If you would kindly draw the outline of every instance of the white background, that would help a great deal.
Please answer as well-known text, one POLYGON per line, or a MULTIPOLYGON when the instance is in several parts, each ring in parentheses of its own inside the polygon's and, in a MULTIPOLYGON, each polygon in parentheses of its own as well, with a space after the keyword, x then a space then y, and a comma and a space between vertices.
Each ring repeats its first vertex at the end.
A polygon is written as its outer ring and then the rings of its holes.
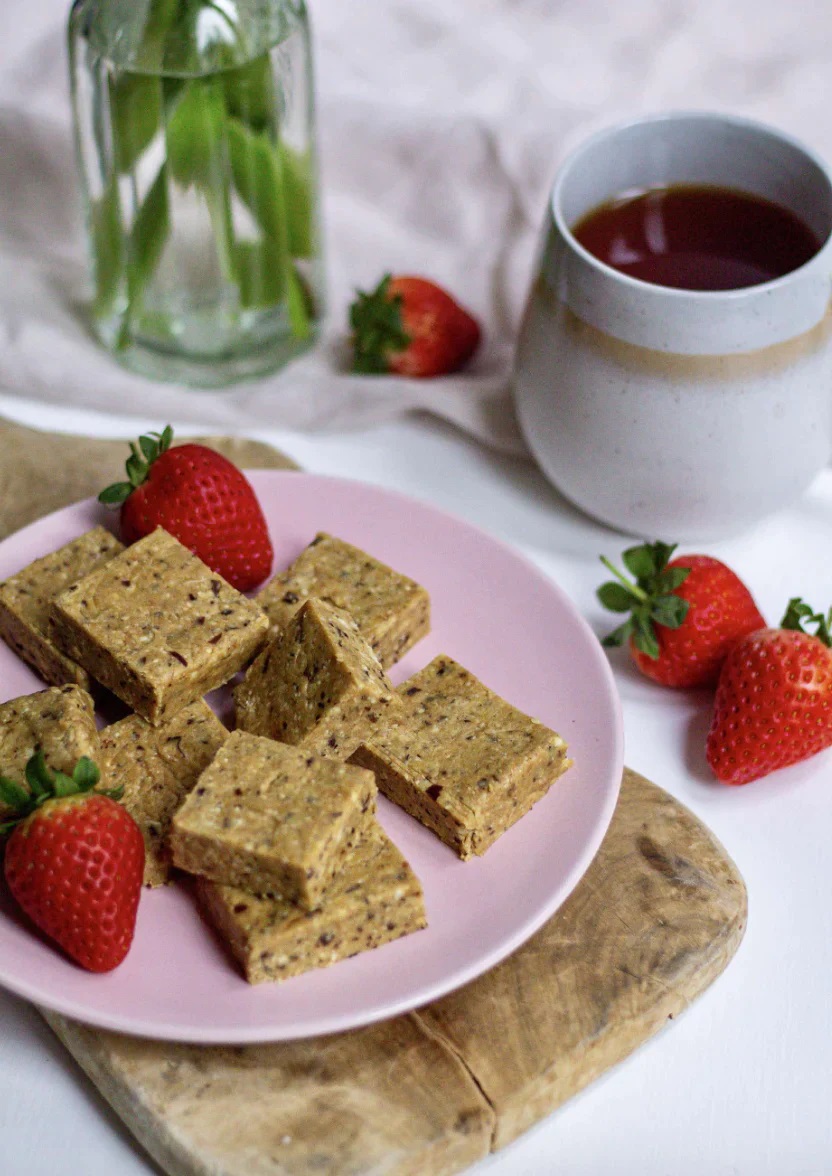
MULTIPOLYGON (((832 952, 830 837, 832 810, 832 753, 743 788, 725 788, 710 780, 702 751, 710 709, 707 695, 664 691, 635 675, 623 654, 613 658, 624 709, 628 764, 679 797, 713 829, 742 870, 750 894, 750 920, 745 940, 729 969, 687 1012, 635 1055, 506 1150, 476 1169, 492 1176, 606 1176, 825 1176, 832 1171, 832 1015, 829 998, 832 952)), ((598 553, 617 556, 628 541, 573 511, 525 460, 495 456, 440 424, 412 420, 349 436, 317 438, 275 432, 262 434, 312 471, 354 477, 399 489, 454 511, 525 552, 562 585, 599 633, 610 626, 592 595, 602 573, 598 553)), ((153 1170, 30 1006, 0 994, 0 1172, 13 1176, 142 1176, 153 1170)), ((825 472, 802 502, 741 538, 709 547, 744 576, 769 622, 777 622, 788 597, 799 592, 820 607, 832 605, 832 477, 825 472)), ((0 396, 0 412, 31 423, 100 435, 127 436, 160 423, 45 410, 0 396)))

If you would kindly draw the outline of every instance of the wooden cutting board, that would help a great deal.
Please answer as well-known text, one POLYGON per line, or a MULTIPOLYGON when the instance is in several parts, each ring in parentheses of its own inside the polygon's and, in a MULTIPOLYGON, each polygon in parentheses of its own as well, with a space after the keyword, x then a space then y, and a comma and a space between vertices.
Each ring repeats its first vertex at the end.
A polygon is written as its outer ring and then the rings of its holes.
MULTIPOLYGON (((588 872, 566 904, 526 946, 476 982, 416 1012, 356 1032, 285 1044, 233 1048, 188 1046, 140 1040, 92 1029, 44 1011, 48 1022, 129 1129, 170 1176, 451 1176, 505 1145, 627 1055, 680 1012, 720 975, 741 943, 748 904, 743 880, 721 845, 689 811, 655 785, 627 769, 612 827, 588 872)), ((85 495, 116 475, 123 446, 48 437, 0 424, 0 536, 37 516, 18 497, 30 494, 31 482, 9 472, 10 455, 40 480, 56 461, 76 474, 62 478, 62 502, 40 493, 38 514, 85 495)), ((231 455, 242 464, 277 467, 292 464, 266 447, 234 442, 231 455)))

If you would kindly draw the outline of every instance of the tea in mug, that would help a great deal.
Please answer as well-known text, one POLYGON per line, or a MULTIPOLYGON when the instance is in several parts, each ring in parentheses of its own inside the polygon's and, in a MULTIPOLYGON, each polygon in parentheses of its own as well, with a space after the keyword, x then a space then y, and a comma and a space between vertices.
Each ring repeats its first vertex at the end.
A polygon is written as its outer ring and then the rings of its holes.
POLYGON ((620 272, 649 283, 688 290, 721 291, 744 288, 776 279, 802 266, 816 254, 822 243, 810 228, 789 209, 757 195, 717 186, 673 185, 623 193, 588 213, 571 230, 577 241, 595 257, 620 272))

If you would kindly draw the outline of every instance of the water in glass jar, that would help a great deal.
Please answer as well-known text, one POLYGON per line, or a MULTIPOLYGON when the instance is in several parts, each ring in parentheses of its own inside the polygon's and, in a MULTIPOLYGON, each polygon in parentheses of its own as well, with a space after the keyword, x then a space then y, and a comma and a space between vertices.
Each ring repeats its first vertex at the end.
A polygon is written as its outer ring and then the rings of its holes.
POLYGON ((309 45, 303 5, 279 2, 279 19, 265 28, 274 40, 262 47, 263 23, 247 52, 239 4, 188 0, 149 0, 141 13, 107 29, 90 0, 76 4, 71 49, 77 140, 85 195, 94 287, 92 315, 100 339, 128 365, 154 376, 213 386, 274 368, 311 345, 321 311, 322 281, 309 45))

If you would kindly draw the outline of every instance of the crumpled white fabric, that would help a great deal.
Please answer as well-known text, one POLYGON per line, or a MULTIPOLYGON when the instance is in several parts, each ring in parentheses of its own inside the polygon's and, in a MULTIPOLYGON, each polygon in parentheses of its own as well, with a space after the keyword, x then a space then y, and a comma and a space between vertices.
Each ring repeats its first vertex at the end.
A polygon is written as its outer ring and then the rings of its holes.
POLYGON ((498 449, 523 451, 509 396, 513 348, 551 179, 565 150, 594 128, 636 113, 663 108, 729 109, 775 123, 832 155, 828 89, 832 68, 832 21, 826 0, 786 5, 777 0, 635 0, 617 5, 597 0, 309 0, 315 33, 331 314, 325 337, 317 350, 272 376, 216 393, 152 382, 126 372, 90 338, 82 314, 86 272, 71 136, 64 46, 65 0, 3 0, 0 16, 0 388, 19 397, 247 431, 268 427, 325 430, 359 428, 415 409, 435 413, 498 449), (447 285, 483 321, 486 342, 474 364, 462 375, 430 381, 348 376, 342 360, 347 306, 355 286, 369 287, 387 270, 423 273, 447 285))

